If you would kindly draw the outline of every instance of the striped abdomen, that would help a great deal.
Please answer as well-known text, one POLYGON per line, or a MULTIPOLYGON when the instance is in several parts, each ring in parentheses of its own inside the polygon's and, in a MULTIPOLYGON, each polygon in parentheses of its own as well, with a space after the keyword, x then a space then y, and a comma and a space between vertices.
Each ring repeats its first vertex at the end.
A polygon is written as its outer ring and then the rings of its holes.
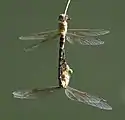
POLYGON ((62 87, 61 81, 61 77, 62 73, 61 72, 61 68, 62 62, 64 58, 63 57, 64 53, 63 55, 64 50, 63 52, 65 44, 65 36, 63 35, 60 36, 59 50, 59 60, 58 73, 59 86, 62 87))
POLYGON ((62 61, 64 58, 63 59, 64 55, 64 51, 62 50, 64 50, 65 42, 65 38, 67 31, 67 22, 66 21, 62 22, 59 21, 59 30, 60 36, 59 49, 59 59, 58 63, 59 61, 58 70, 58 74, 59 86, 62 87, 63 87, 61 83, 61 74, 62 76, 61 69, 62 61))

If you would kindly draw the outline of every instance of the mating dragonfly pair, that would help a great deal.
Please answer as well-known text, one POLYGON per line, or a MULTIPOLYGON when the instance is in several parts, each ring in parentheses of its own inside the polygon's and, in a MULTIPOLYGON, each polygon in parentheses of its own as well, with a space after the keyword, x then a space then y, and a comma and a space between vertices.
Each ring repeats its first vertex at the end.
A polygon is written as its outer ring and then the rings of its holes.
POLYGON ((104 41, 100 40, 99 37, 99 36, 104 35, 109 33, 109 31, 108 30, 98 29, 68 29, 68 22, 70 19, 66 13, 70 0, 69 0, 65 10, 64 14, 60 14, 58 20, 59 28, 56 30, 49 31, 37 33, 30 36, 23 36, 19 37, 19 39, 24 40, 38 40, 40 41, 36 44, 34 44, 26 48, 25 47, 25 51, 29 51, 40 46, 41 44, 42 43, 46 41, 56 39, 59 37, 60 37, 59 59, 59 77, 58 79, 60 84, 58 85, 60 86, 54 86, 43 89, 22 90, 20 90, 13 92, 13 96, 16 98, 25 99, 35 99, 42 95, 44 93, 51 93, 57 90, 64 88, 66 96, 70 99, 73 100, 83 103, 106 110, 112 110, 112 106, 108 105, 107 101, 102 98, 95 96, 92 95, 88 93, 77 90, 73 88, 69 87, 69 83, 72 71, 68 65, 65 59, 65 53, 64 51, 65 41, 69 41, 68 42, 73 44, 73 43, 77 42, 83 45, 99 45, 104 44, 104 41))

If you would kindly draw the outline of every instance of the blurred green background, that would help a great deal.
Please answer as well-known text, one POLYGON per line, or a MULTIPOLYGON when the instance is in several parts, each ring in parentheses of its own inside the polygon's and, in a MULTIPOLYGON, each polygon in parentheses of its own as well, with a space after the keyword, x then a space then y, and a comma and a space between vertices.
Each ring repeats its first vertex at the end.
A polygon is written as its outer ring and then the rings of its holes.
POLYGON ((45 97, 41 100, 31 101, 14 99, 11 94, 13 90, 22 89, 29 89, 37 87, 44 88, 58 83, 57 78, 57 58, 58 50, 57 52, 58 41, 52 41, 42 44, 40 48, 36 49, 32 52, 24 53, 23 48, 33 43, 35 43, 38 41, 21 41, 17 38, 22 35, 29 35, 30 33, 34 33, 42 31, 56 29, 58 24, 57 23, 57 19, 59 14, 63 12, 67 1, 65 0, 9 0, 1 0, 0 5, 0 74, 0 96, 0 120, 35 120, 39 119, 48 120, 52 119, 55 120, 71 120, 84 120, 124 120, 125 118, 124 110, 125 110, 125 58, 124 52, 125 40, 124 34, 125 9, 123 0, 116 1, 110 0, 72 0, 68 13, 72 19, 70 22, 70 28, 99 28, 110 29, 111 33, 108 35, 102 36, 101 39, 105 41, 105 45, 93 47, 88 46, 74 45, 66 44, 67 56, 67 60, 71 67, 74 71, 71 81, 70 86, 77 89, 101 96, 108 100, 110 105, 113 107, 113 111, 102 111, 99 109, 69 100, 65 95, 63 90, 47 97, 45 97))

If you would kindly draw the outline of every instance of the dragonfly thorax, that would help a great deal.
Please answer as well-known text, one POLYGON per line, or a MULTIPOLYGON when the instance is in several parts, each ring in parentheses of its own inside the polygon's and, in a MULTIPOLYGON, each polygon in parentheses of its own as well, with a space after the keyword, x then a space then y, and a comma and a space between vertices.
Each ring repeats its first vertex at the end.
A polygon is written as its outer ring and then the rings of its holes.
POLYGON ((60 20, 58 26, 59 28, 58 29, 60 34, 65 36, 67 32, 67 27, 68 29, 67 22, 66 21, 60 22, 60 20))

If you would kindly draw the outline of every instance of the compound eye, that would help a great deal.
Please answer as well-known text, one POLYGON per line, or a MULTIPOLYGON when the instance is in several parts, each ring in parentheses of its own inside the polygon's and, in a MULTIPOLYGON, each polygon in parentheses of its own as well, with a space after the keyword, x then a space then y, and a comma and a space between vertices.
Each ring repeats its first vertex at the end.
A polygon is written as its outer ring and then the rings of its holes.
POLYGON ((71 19, 67 14, 66 16, 66 20, 70 20, 71 19))
POLYGON ((60 14, 58 20, 61 20, 59 21, 63 20, 63 16, 61 15, 60 14))

